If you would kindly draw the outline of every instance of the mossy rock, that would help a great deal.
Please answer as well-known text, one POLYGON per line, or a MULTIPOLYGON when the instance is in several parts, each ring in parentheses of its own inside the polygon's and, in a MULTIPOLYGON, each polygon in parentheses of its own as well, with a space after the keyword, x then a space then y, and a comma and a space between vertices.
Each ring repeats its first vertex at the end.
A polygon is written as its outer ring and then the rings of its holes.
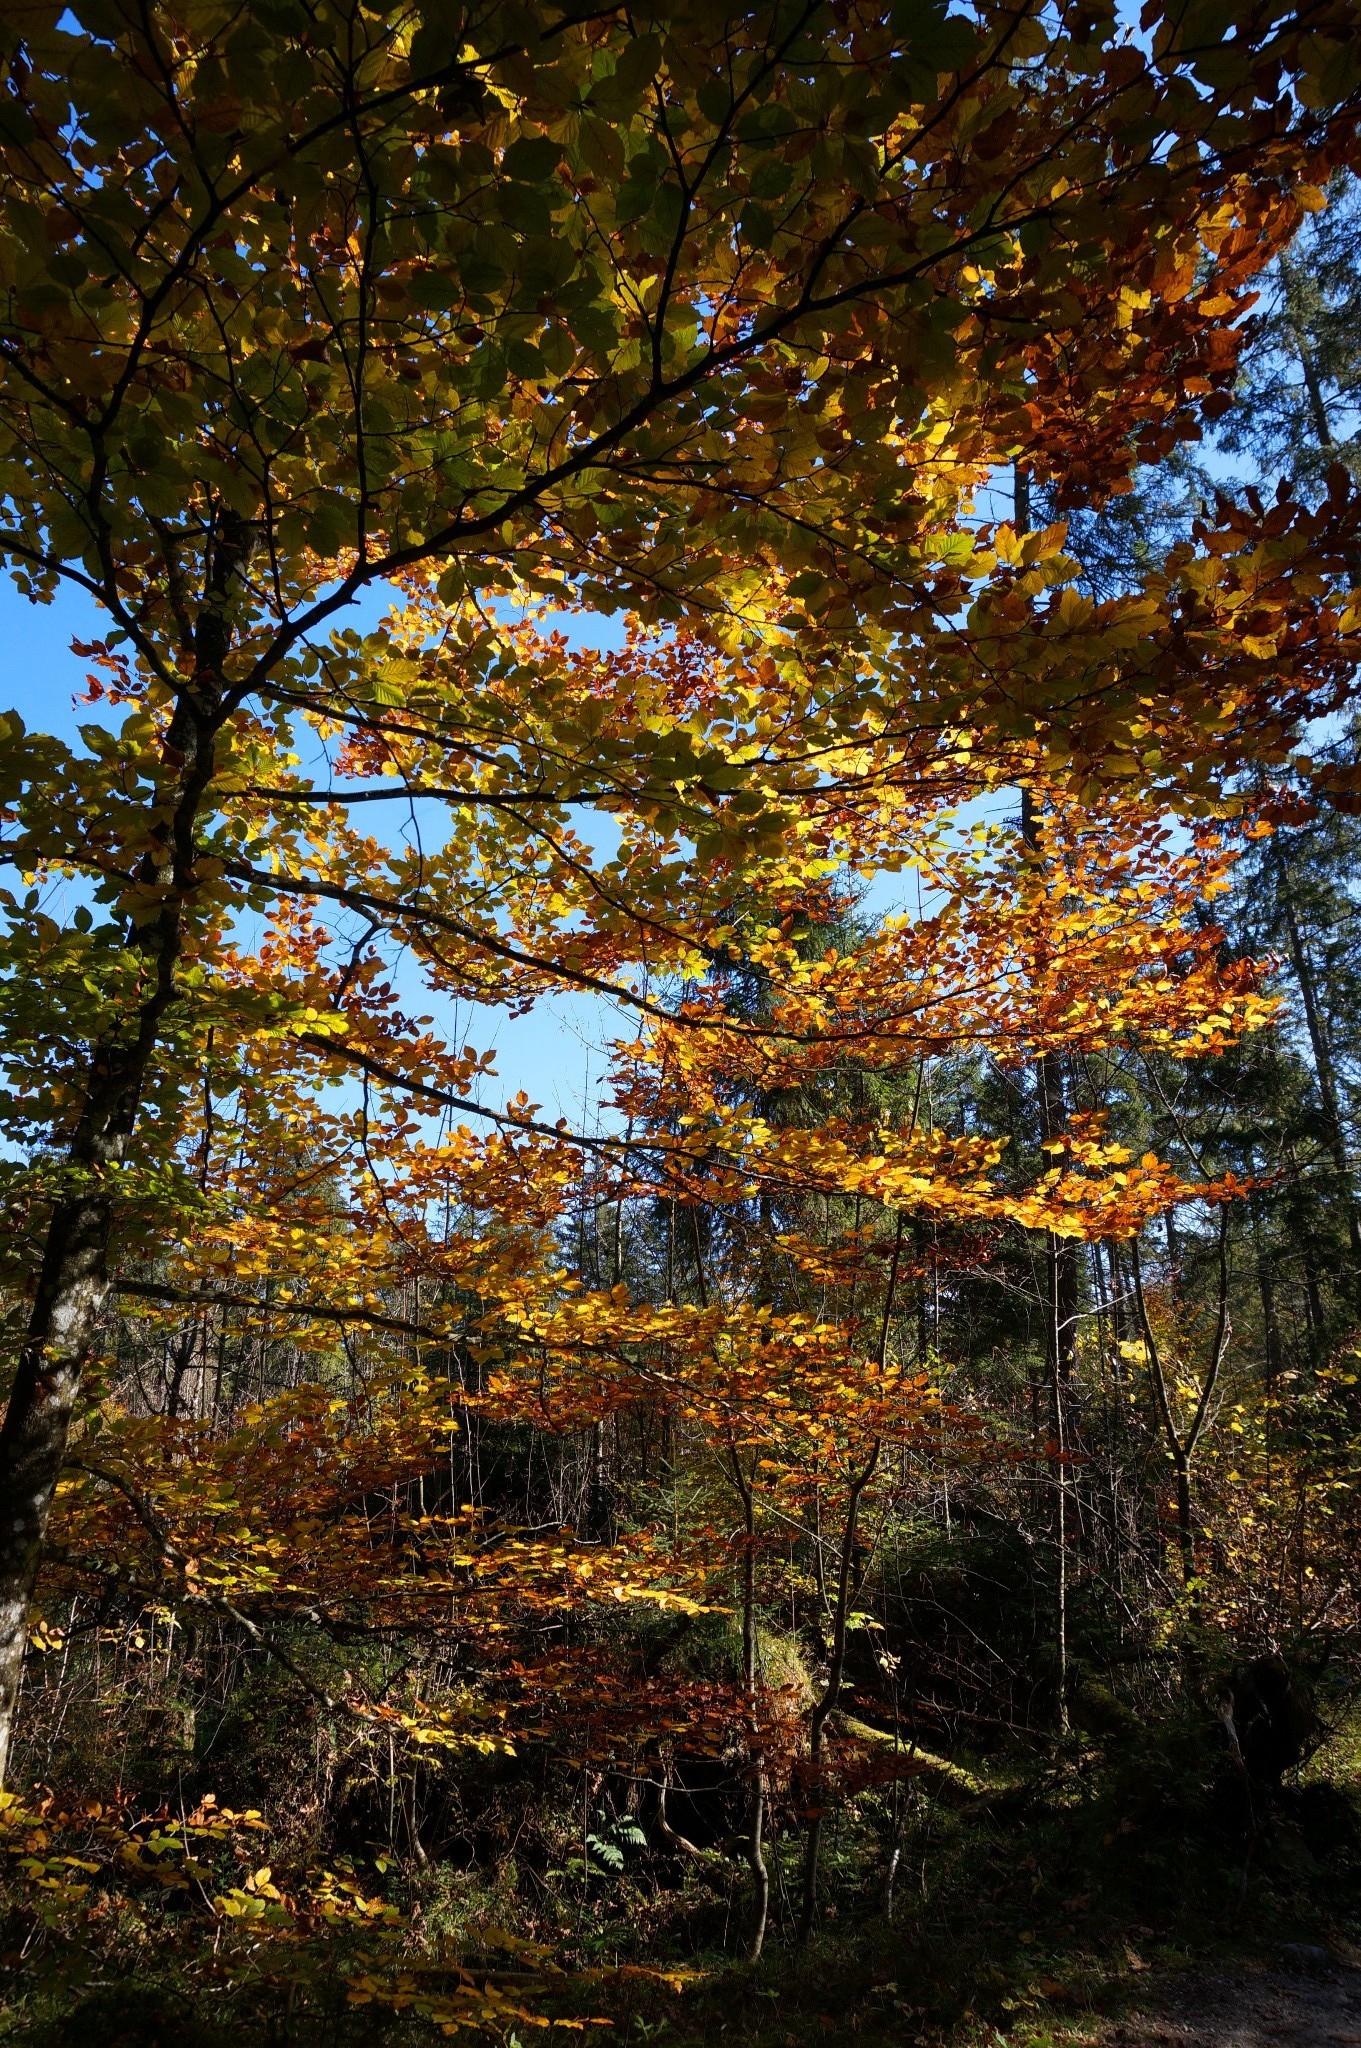
MULTIPOLYGON (((743 1650, 740 1617, 731 1613, 709 1613, 698 1616, 662 1659, 662 1670, 718 1680, 740 1681, 743 1673, 743 1650)), ((812 1676, 800 1645, 794 1637, 762 1625, 757 1629, 756 1660, 758 1677, 764 1686, 791 1692, 801 1706, 811 1705, 814 1695, 812 1676)))
POLYGON ((1143 1724, 1139 1716, 1119 1698, 1110 1686, 1090 1673, 1078 1670, 1071 1684, 1068 1695, 1069 1712, 1073 1726, 1092 1737, 1133 1741, 1142 1735, 1143 1724))

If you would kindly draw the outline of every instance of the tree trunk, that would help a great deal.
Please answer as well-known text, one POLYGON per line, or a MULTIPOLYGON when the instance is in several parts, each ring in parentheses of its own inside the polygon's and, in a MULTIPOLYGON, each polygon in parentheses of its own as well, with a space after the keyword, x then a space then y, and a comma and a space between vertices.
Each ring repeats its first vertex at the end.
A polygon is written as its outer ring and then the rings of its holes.
POLYGON ((228 601, 249 556, 253 536, 247 523, 233 517, 221 521, 212 551, 205 599, 195 630, 192 680, 182 688, 166 735, 162 763, 169 773, 159 797, 138 881, 160 892, 160 907, 148 923, 131 926, 126 946, 140 961, 145 993, 122 1029, 109 1034, 92 1048, 81 1111, 65 1155, 72 1192, 56 1201, 49 1221, 33 1305, 0 1435, 0 1785, 4 1782, 14 1732, 29 1616, 48 1520, 83 1375, 109 1293, 109 1256, 116 1218, 110 1179, 128 1155, 167 1010, 174 1001, 185 905, 192 891, 198 815, 213 772, 214 740, 223 704, 222 666, 230 641, 228 601))
POLYGON ((742 1649, 743 1681, 748 1719, 748 1736, 752 1758, 752 1782, 748 1825, 747 1854, 753 1880, 754 1904, 752 1927, 748 1945, 748 1962, 755 1963, 761 1959, 769 1921, 770 1879, 764 1851, 764 1834, 767 1800, 765 1758, 760 1746, 757 1706, 758 1654, 756 1599, 756 1559, 755 1476, 744 1473, 739 1452, 733 1447, 731 1457, 735 1480, 743 1508, 744 1542, 742 1585, 742 1649))
POLYGON ((1177 1425, 1161 1353, 1151 1325, 1143 1282, 1138 1238, 1130 1240, 1136 1305, 1155 1402, 1174 1475, 1177 1516, 1177 1535, 1184 1584, 1190 1589, 1195 1581, 1197 1565, 1191 1476, 1194 1457, 1211 1415, 1211 1408, 1230 1336, 1229 1295, 1230 1291, 1228 1209, 1221 1204, 1218 1235, 1218 1295, 1215 1326, 1208 1358, 1192 1416, 1184 1431, 1177 1425))
POLYGON ((1262 1230, 1262 1207, 1260 1193, 1254 1191, 1249 1202, 1254 1244, 1254 1259, 1263 1323, 1263 1340, 1266 1387, 1268 1394, 1272 1393, 1283 1369, 1283 1350, 1276 1304, 1275 1276, 1271 1253, 1262 1230))
MULTIPOLYGON (((1054 1618, 1055 1643, 1055 1721, 1058 1733, 1067 1734, 1069 1523, 1069 1485, 1066 1452, 1070 1428, 1069 1404, 1076 1373, 1079 1305, 1078 1243, 1048 1232, 1045 1239, 1045 1341, 1051 1451, 1051 1482, 1055 1551, 1054 1618)), ((1044 1051, 1035 1062, 1037 1103, 1042 1141, 1046 1144, 1062 1132, 1067 1116, 1062 1055, 1044 1051)), ((1038 823, 1032 792, 1022 791, 1022 840, 1033 853, 1039 845, 1038 823)))
POLYGON ((1361 1216, 1358 1212, 1342 1116, 1333 1053, 1319 1001, 1313 967, 1305 947, 1284 862, 1278 846, 1273 849, 1279 900, 1284 916, 1293 970, 1300 989, 1323 1113, 1323 1135, 1335 1167, 1339 1195, 1345 1207, 1350 1247, 1355 1266, 1361 1269, 1361 1216))
MULTIPOLYGON (((1065 1353, 1064 1334, 1065 1275, 1061 1263, 1061 1253, 1073 1254, 1074 1246, 1049 1234, 1046 1266, 1049 1284, 1047 1330, 1055 1528, 1055 1585, 1054 1589, 1055 1659, 1055 1726, 1061 1736, 1069 1733, 1068 1707, 1069 1495, 1066 1397, 1071 1381, 1072 1356, 1065 1353)), ((1071 1276, 1074 1298, 1076 1293, 1076 1269, 1073 1261, 1071 1276)))
POLYGON ((107 1293, 106 1260, 111 1206, 105 1197, 60 1201, 51 1216, 36 1296, 0 1436, 0 1785, 4 1782, 19 1692, 30 1610, 52 1496, 63 1459, 69 1422, 107 1293))
MULTIPOLYGON (((856 1545, 861 1499, 878 1463, 880 1448, 877 1440, 864 1467, 851 1484, 842 1536, 830 1663, 824 1691, 814 1706, 810 1720, 809 1741, 810 1778, 816 1799, 822 1797, 819 1785, 826 1722, 837 1706, 845 1674, 850 1613, 864 1573, 855 1571, 856 1545)), ((805 1849, 802 1907, 799 1932, 801 1942, 808 1939, 815 1919, 823 1808, 818 1805, 810 1819, 805 1849)))
POLYGON ((1179 1456, 1174 1466, 1177 1513, 1178 1543, 1184 1584, 1190 1585, 1196 1574, 1196 1557, 1190 1471, 1184 1457, 1179 1456))

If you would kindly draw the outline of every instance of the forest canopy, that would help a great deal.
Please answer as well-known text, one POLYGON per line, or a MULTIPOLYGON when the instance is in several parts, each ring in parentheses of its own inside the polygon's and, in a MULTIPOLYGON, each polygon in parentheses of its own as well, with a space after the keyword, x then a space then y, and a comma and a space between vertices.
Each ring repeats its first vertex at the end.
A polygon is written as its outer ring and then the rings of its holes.
MULTIPOLYGON (((0 1379, 0 1945, 22 1963, 13 2024, 55 2025, 88 1976, 146 1987, 173 1927, 177 1999, 227 1999, 237 2030, 393 2024, 495 2032, 619 2013, 731 1954, 826 1941, 838 1912, 901 1916, 904 1857, 928 1877, 940 1815, 1057 1812, 1085 1783, 1199 1786, 1177 1809, 1199 1883, 1246 1897, 1296 1772, 1352 1709, 1357 1675, 1357 660, 1361 647, 1357 201, 1361 20, 1349 0, 1148 6, 1137 26, 1102 0, 637 8, 324 0, 23 2, 0 9, 0 546, 15 605, 85 605, 78 726, 0 711, 0 1379), (561 1119, 497 1080, 495 1020, 554 1007, 587 996, 608 1046, 599 1098, 561 1119)), ((1361 1820, 1337 1792, 1337 1842, 1361 1848, 1361 1820)))

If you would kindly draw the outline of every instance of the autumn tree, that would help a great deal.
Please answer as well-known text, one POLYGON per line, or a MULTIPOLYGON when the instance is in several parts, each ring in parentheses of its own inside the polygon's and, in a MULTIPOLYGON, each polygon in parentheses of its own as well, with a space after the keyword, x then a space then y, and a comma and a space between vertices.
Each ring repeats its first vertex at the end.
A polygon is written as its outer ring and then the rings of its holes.
POLYGON ((12 901, 6 984, 13 1134, 33 1152, 12 1183, 10 1277, 28 1304, 0 1446, 0 1725, 8 1743, 29 1601, 73 1411, 114 1281, 144 1228, 185 1201, 183 1145, 219 1033, 284 1045, 308 1073, 380 1083, 427 1107, 461 1101, 479 1065, 375 997, 375 947, 410 946, 438 991, 524 1003, 557 986, 596 988, 648 1012, 637 971, 684 966, 728 929, 731 901, 835 855, 806 824, 829 735, 866 803, 910 769, 923 724, 1039 747, 1077 783, 1140 760, 1175 779, 1177 720, 1207 741, 1198 787, 1212 786, 1215 742, 1262 726, 1275 749, 1346 674, 1351 622, 1323 604, 1324 571, 1352 545, 1349 502, 1236 513, 1135 601, 1094 613, 1061 584, 1057 538, 993 550, 971 528, 973 496, 1000 456, 1098 498, 1228 400, 1242 295, 1352 143, 1354 15, 1346 5, 1257 6, 1222 44, 1172 13, 1136 45, 1099 8, 823 9, 575 15, 550 8, 134 7, 13 8, 2 57, 4 553, 22 592, 41 602, 69 583, 102 605, 108 629, 86 652, 121 724, 91 724, 79 751, 8 721, 5 856, 29 882, 12 901), (584 686, 560 651, 520 647, 496 607, 525 596, 704 625, 713 646, 749 649, 735 699, 632 703, 584 686), (425 854, 386 847, 354 821, 398 779, 448 817, 425 854), (417 602, 418 624, 356 633, 345 612, 365 589, 397 583, 417 602), (585 802, 625 821, 625 852, 603 866, 570 831, 569 806, 585 802), (350 917, 347 965, 330 968, 307 906, 350 917), (69 876, 86 899, 62 926, 41 908, 44 881, 69 876), (280 943, 241 969, 240 926, 271 914, 280 943), (336 748, 343 795, 296 759, 302 740, 336 748))
MULTIPOLYGON (((1099 1114, 1045 1125, 1045 1157, 1013 1164, 997 1135, 944 1128, 922 1086, 925 1067, 976 1052, 1018 1071, 1045 1057, 1157 1051, 1174 1064, 1213 1055, 1273 1014, 1255 965, 1225 958, 1221 932, 1195 914, 1226 889, 1236 849, 1210 827, 1179 851, 1155 809, 1127 797, 1081 808, 1053 787, 1042 789, 1046 861, 1011 827, 963 829, 919 756, 912 794, 842 827, 867 871, 911 861, 930 888, 923 915, 873 925, 819 923, 807 902, 779 924, 734 932, 702 980, 674 991, 674 1010, 624 1049, 618 1099, 630 1136, 596 1184, 596 1199, 669 1205, 675 1242, 664 1298, 581 1284, 518 1296, 494 1392, 498 1410, 567 1431, 596 1414, 661 1402, 737 1508, 730 1601, 741 1617, 757 1953, 765 1927, 766 1874, 760 1846, 770 1775, 797 1769, 809 1815, 802 1926, 814 1925, 821 1831, 856 1610, 880 1540, 931 1469, 967 1474, 987 1459, 1060 1458, 1051 1439, 1025 1449, 992 1418, 943 1398, 918 1314, 925 1289, 1002 1260, 1023 1231, 1070 1246, 1131 1239, 1178 1205, 1231 1202, 1245 1187, 1234 1175, 1191 1183, 1106 1135, 1099 1114), (774 1600, 762 1551, 773 1530, 806 1546, 822 1596, 807 1621, 822 1650, 818 1682, 800 1727, 762 1679, 755 1645, 774 1600)), ((1062 1523, 1054 1546, 1057 1583, 1068 1569, 1062 1523)))

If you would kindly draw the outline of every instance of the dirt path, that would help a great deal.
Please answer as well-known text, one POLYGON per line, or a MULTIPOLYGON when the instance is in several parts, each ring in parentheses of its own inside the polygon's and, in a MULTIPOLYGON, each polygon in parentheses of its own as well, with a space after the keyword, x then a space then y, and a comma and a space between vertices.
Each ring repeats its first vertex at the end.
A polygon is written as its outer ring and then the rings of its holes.
POLYGON ((1102 2037, 1102 2048, 1361 2048, 1361 1969, 1327 1966, 1297 1971, 1242 1968, 1220 1972, 1193 1971, 1163 1988, 1146 2011, 1118 2021, 1102 2037))

